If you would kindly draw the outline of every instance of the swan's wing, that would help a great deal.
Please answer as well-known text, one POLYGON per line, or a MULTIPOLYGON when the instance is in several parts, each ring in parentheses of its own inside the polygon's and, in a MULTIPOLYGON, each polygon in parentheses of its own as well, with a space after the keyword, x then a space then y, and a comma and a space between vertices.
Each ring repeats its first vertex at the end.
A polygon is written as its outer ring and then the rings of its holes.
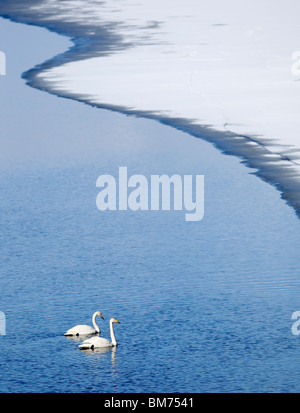
POLYGON ((111 347, 112 345, 112 343, 107 339, 100 337, 91 337, 91 338, 84 340, 80 346, 79 344, 79 348, 84 349, 94 348, 111 347))
POLYGON ((88 325, 78 325, 68 330, 64 335, 82 335, 95 334, 96 332, 96 330, 92 327, 88 325))

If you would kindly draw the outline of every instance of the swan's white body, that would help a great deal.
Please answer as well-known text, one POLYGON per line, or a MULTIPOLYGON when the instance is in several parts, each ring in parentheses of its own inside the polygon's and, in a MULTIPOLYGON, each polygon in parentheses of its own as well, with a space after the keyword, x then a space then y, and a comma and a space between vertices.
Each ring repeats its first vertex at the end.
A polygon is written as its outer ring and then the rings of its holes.
POLYGON ((94 328, 88 325, 78 325, 70 329, 63 334, 66 336, 70 336, 89 335, 99 333, 100 335, 100 329, 96 322, 96 316, 98 316, 104 319, 102 314, 99 310, 93 314, 92 321, 94 328))
POLYGON ((113 323, 119 323, 120 325, 120 322, 114 318, 110 318, 110 326, 111 342, 107 339, 101 337, 95 336, 97 337, 92 337, 83 341, 83 343, 78 347, 81 349, 90 349, 99 348, 112 347, 117 346, 117 341, 116 341, 114 332, 113 327, 113 323))

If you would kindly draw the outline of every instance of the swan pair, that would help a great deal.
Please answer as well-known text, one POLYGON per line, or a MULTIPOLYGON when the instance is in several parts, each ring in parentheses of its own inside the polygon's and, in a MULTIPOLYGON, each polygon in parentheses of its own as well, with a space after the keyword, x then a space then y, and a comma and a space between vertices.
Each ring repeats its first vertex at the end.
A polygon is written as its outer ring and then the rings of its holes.
MULTIPOLYGON (((113 323, 122 324, 116 319, 111 317, 110 322, 110 328, 111 342, 107 339, 97 336, 92 337, 85 340, 83 342, 79 347, 81 349, 92 349, 97 348, 112 347, 117 346, 117 342, 115 336, 113 328, 113 323)), ((92 317, 92 321, 94 328, 88 325, 78 325, 68 330, 64 335, 67 336, 72 336, 77 335, 75 336, 83 335, 100 334, 100 329, 96 322, 96 317, 98 316, 105 320, 101 312, 97 310, 92 317)))

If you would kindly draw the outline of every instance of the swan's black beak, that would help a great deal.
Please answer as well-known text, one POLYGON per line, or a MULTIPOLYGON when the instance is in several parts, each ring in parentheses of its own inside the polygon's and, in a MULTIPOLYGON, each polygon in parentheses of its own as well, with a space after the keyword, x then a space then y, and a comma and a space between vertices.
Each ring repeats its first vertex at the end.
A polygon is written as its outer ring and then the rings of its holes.
POLYGON ((101 317, 104 321, 104 318, 102 314, 101 313, 101 317))
POLYGON ((120 324, 122 324, 117 320, 115 321, 120 324))

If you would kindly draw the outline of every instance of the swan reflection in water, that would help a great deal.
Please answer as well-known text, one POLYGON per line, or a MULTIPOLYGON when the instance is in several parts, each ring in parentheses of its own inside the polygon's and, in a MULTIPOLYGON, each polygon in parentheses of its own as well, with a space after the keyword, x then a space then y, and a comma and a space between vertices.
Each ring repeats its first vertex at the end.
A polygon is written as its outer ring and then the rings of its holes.
POLYGON ((98 357, 103 355, 109 352, 111 352, 112 358, 112 360, 115 360, 116 351, 116 347, 102 347, 104 348, 85 349, 81 350, 82 353, 88 356, 94 357, 98 357))
POLYGON ((117 372, 118 368, 117 369, 118 363, 117 365, 116 354, 117 348, 118 347, 114 346, 112 347, 108 347, 89 349, 84 349, 80 351, 83 355, 91 360, 97 360, 97 364, 102 360, 101 364, 102 366, 102 362, 106 362, 103 360, 109 360, 106 358, 110 356, 107 353, 111 352, 111 370, 112 378, 115 378, 114 377, 117 372))

